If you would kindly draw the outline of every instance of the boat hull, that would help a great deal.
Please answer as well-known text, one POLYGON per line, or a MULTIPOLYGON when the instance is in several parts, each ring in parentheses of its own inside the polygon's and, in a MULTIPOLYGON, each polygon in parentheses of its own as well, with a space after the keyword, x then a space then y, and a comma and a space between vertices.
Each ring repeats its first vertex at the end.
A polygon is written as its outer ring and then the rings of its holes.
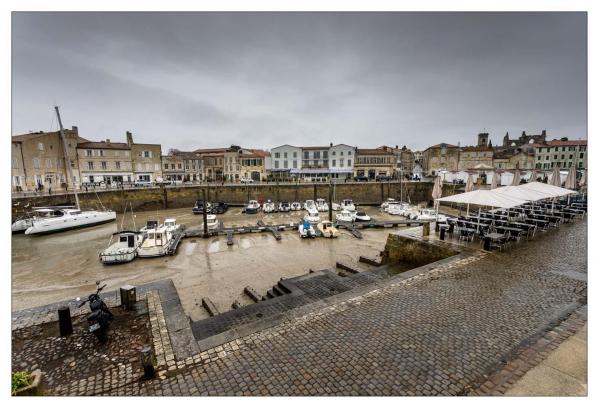
POLYGON ((148 258, 165 256, 167 254, 167 250, 168 246, 152 246, 154 247, 144 248, 139 248, 137 256, 141 258, 148 258))
POLYGON ((99 214, 91 218, 86 218, 82 217, 74 220, 63 220, 63 223, 57 222, 43 222, 35 223, 25 231, 25 235, 41 235, 88 227, 94 226, 106 223, 116 220, 116 212, 108 212, 105 214, 99 214))
POLYGON ((114 264, 125 263, 133 261, 137 255, 137 251, 133 251, 129 253, 119 254, 100 254, 100 259, 103 264, 114 264))

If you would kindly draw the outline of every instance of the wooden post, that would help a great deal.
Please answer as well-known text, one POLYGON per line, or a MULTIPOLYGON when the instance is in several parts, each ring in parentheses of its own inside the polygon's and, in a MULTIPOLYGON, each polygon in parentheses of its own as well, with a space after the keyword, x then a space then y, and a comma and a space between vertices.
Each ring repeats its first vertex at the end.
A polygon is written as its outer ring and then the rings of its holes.
POLYGON ((204 238, 208 237, 207 215, 207 206, 206 195, 206 191, 205 187, 202 191, 203 195, 203 224, 204 222, 203 234, 204 238))
POLYGON ((70 308, 68 306, 64 306, 58 309, 59 324, 60 336, 63 337, 68 335, 73 332, 70 312, 70 308))
POLYGON ((332 180, 329 184, 328 199, 328 213, 329 221, 332 222, 333 222, 332 211, 332 180))

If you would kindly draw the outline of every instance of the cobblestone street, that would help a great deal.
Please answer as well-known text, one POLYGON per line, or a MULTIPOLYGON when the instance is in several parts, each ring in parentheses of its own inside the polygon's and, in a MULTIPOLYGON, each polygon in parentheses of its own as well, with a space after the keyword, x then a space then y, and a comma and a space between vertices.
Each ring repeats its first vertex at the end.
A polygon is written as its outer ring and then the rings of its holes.
MULTIPOLYGON (((538 235, 533 241, 514 245, 505 252, 495 253, 439 268, 403 281, 395 281, 387 287, 326 308, 202 353, 202 358, 168 376, 145 383, 135 382, 107 392, 114 395, 368 395, 450 395, 465 394, 482 384, 488 376, 498 371, 512 358, 515 351, 538 339, 586 303, 586 219, 538 235)), ((571 318, 586 319, 586 315, 577 312, 571 318)))

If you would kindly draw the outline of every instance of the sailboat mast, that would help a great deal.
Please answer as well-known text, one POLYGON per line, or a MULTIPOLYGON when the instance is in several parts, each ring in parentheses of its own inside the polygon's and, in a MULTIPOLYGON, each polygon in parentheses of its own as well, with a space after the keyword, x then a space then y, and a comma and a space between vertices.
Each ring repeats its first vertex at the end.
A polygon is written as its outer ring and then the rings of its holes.
MULTIPOLYGON (((60 127, 60 132, 63 149, 64 158, 65 162, 65 167, 66 167, 69 179, 73 185, 73 192, 74 192, 77 209, 80 209, 80 206, 75 184, 72 173, 70 162, 68 155, 67 146, 64 130, 61 119, 58 106, 54 106, 57 115, 57 119, 60 127)), ((69 184, 67 181, 67 186, 69 184)))

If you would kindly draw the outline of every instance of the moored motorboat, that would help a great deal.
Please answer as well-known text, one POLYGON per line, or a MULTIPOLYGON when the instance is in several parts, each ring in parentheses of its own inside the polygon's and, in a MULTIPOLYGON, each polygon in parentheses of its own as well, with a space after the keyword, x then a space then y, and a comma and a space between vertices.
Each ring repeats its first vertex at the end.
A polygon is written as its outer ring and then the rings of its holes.
POLYGON ((343 210, 342 209, 342 208, 340 204, 338 203, 333 202, 332 205, 332 210, 337 211, 343 210))
MULTIPOLYGON (((193 208, 192 207, 192 212, 195 214, 203 214, 204 210, 204 202, 200 200, 196 201, 193 208)), ((208 202, 206 202, 206 211, 207 213, 211 213, 212 209, 212 203, 208 202)))
POLYGON ((355 221, 354 220, 354 214, 350 211, 345 209, 335 215, 336 221, 338 222, 342 222, 346 223, 355 221))
POLYGON ((146 229, 145 238, 138 251, 138 257, 157 257, 166 255, 172 238, 171 234, 163 224, 154 228, 146 229))
MULTIPOLYGON (((208 214, 206 217, 207 223, 206 221, 207 229, 210 230, 214 230, 218 228, 219 226, 219 222, 217 219, 216 215, 212 214, 208 214)), ((203 222, 200 226, 200 229, 203 230, 204 226, 203 222)))
POLYGON ((315 238, 315 231, 313 227, 310 222, 306 221, 305 221, 299 225, 298 230, 299 234, 301 238, 315 238))
POLYGON ((262 205, 262 209, 264 213, 271 213, 275 212, 276 208, 275 204, 270 200, 268 200, 262 205))
POLYGON ((315 208, 311 208, 307 210, 307 212, 304 217, 304 221, 306 221, 310 223, 315 225, 319 223, 321 220, 318 212, 315 208))
POLYGON ((248 214, 255 214, 259 211, 261 206, 260 205, 256 200, 250 200, 245 208, 245 213, 248 214))
POLYGON ((25 230, 32 226, 33 221, 32 217, 23 217, 16 220, 12 223, 11 228, 12 233, 16 233, 25 232, 25 230))
POLYGON ((301 203, 299 202, 292 202, 290 206, 290 210, 293 211, 300 211, 301 209, 301 203))
POLYGON ((358 212, 356 212, 354 216, 354 220, 360 222, 367 222, 371 221, 371 217, 364 212, 362 211, 358 212))
POLYGON ((341 209, 344 210, 355 211, 356 207, 351 199, 343 199, 341 203, 341 209))
POLYGON ((132 261, 137 256, 139 248, 142 244, 144 240, 144 235, 142 232, 136 231, 123 230, 115 233, 111 236, 108 247, 99 254, 100 261, 105 264, 124 263, 132 261), (113 239, 117 240, 113 243, 113 239))
POLYGON ((182 226, 176 223, 176 219, 174 218, 169 218, 164 220, 164 225, 169 233, 173 234, 177 231, 183 228, 182 227, 182 226))
POLYGON ((433 209, 421 209, 415 219, 419 221, 437 221, 441 223, 445 223, 447 221, 447 217, 445 215, 441 214, 437 214, 437 212, 433 209))
POLYGON ((290 203, 288 202, 280 202, 278 206, 278 211, 281 212, 288 212, 291 210, 290 203))
POLYGON ((318 212, 315 201, 313 200, 306 200, 304 203, 303 208, 306 210, 314 209, 318 212))
POLYGON ((317 225, 317 230, 321 233, 323 237, 330 238, 334 238, 338 237, 338 232, 337 227, 336 229, 331 221, 323 221, 317 225))
POLYGON ((398 202, 396 199, 392 198, 387 198, 380 206, 381 209, 383 210, 387 209, 390 205, 398 204, 398 202))
POLYGON ((327 212, 329 209, 328 203, 323 199, 322 198, 318 198, 316 201, 316 207, 319 212, 327 212))
POLYGON ((62 208, 58 209, 47 208, 43 209, 38 209, 34 210, 34 215, 31 220, 31 226, 24 231, 26 235, 44 234, 63 231, 71 229, 87 227, 109 222, 116 220, 116 213, 113 211, 83 211, 77 208, 62 208))

